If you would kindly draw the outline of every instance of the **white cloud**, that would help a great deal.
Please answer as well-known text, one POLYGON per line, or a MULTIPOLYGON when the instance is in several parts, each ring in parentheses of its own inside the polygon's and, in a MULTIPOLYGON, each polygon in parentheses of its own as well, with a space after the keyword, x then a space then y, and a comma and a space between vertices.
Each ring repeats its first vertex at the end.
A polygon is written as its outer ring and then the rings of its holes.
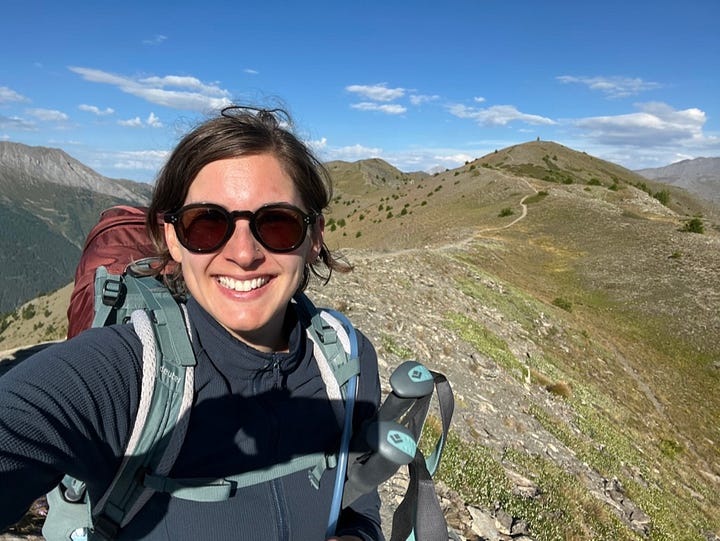
POLYGON ((377 111, 393 115, 406 113, 407 109, 406 107, 399 104, 381 104, 370 102, 362 102, 360 103, 352 104, 350 108, 366 111, 377 111))
POLYGON ((30 100, 26 97, 7 87, 1 85, 0 90, 0 104, 8 103, 13 102, 29 102, 30 100))
POLYGON ((450 148, 416 148, 387 151, 381 148, 358 144, 340 147, 329 146, 327 139, 323 138, 320 141, 322 148, 315 147, 323 161, 341 160, 352 162, 365 159, 376 158, 381 158, 404 172, 425 171, 431 173, 460 166, 480 156, 487 154, 491 150, 462 150, 450 148))
POLYGON ((320 141, 323 147, 313 147, 318 153, 319 158, 323 161, 343 160, 344 161, 354 161, 382 156, 383 152, 382 148, 372 147, 368 147, 360 144, 350 145, 342 147, 334 147, 327 144, 327 139, 323 137, 320 141))
POLYGON ((143 170, 156 171, 161 167, 169 155, 168 151, 147 150, 145 151, 130 151, 113 153, 105 157, 107 160, 112 162, 112 168, 123 170, 143 170))
POLYGON ((146 120, 144 121, 138 116, 132 119, 118 120, 118 124, 125 127, 130 127, 135 128, 144 127, 161 128, 165 126, 156 115, 152 111, 148 116, 146 120))
POLYGON ((118 120, 118 124, 125 127, 142 127, 143 123, 140 117, 136 117, 132 119, 120 120, 118 120))
POLYGON ((458 165, 460 165, 473 160, 479 157, 465 153, 454 153, 456 154, 441 155, 437 155, 433 156, 434 159, 440 162, 458 165))
POLYGON ((470 107, 460 104, 448 106, 449 111, 452 115, 462 118, 475 120, 479 124, 485 126, 503 126, 514 121, 519 121, 531 124, 550 125, 556 124, 556 122, 549 118, 520 112, 516 107, 509 105, 499 105, 481 109, 470 107))
POLYGON ((473 101, 477 103, 482 103, 486 101, 486 98, 479 96, 473 98, 473 101))
POLYGON ((245 74, 246 73, 252 75, 258 75, 259 73, 259 71, 253 69, 247 68, 243 70, 245 74))
POLYGON ((38 108, 26 109, 27 114, 38 119, 42 121, 59 122, 65 121, 69 119, 68 115, 60 111, 48 109, 38 108))
POLYGON ((574 120, 574 125, 584 130, 584 136, 602 144, 616 144, 636 146, 645 146, 675 144, 686 142, 701 142, 706 138, 703 134, 703 127, 706 121, 706 115, 702 110, 695 108, 676 110, 664 103, 653 102, 637 105, 639 112, 613 116, 600 116, 574 120))
POLYGON ((374 157, 380 157, 383 152, 381 148, 373 147, 368 147, 358 144, 342 147, 331 150, 336 157, 334 159, 354 160, 371 158, 374 157))
POLYGON ((482 150, 478 149, 474 151, 466 149, 462 150, 450 148, 428 148, 426 149, 407 149, 390 152, 384 152, 382 158, 387 161, 402 171, 408 172, 417 171, 424 171, 430 173, 439 172, 457 167, 488 153, 488 150, 482 150))
POLYGON ((698 108, 676 110, 667 104, 658 102, 636 104, 637 112, 612 116, 600 116, 577 119, 570 123, 576 128, 577 143, 573 143, 573 148, 581 148, 594 155, 632 169, 663 166, 688 156, 697 157, 711 155, 720 155, 720 137, 705 133, 706 113, 698 108))
POLYGON ((146 122, 148 126, 150 126, 155 128, 159 128, 163 127, 163 125, 159 118, 152 112, 151 112, 146 122))
POLYGON ((155 35, 153 38, 144 40, 141 42, 145 45, 157 45, 161 44, 165 41, 167 40, 167 36, 158 34, 159 35, 155 35))
POLYGON ((357 94, 367 99, 384 102, 391 101, 403 97, 406 91, 402 88, 388 88, 386 82, 374 85, 350 85, 346 87, 346 91, 357 94))
POLYGON ((328 142, 327 138, 323 137, 318 140, 306 140, 305 143, 315 154, 322 152, 327 146, 327 142, 328 142))
POLYGON ((94 69, 79 67, 69 67, 71 71, 78 74, 86 81, 112 85, 124 92, 155 104, 175 109, 198 112, 206 112, 210 110, 217 110, 225 106, 230 105, 229 92, 214 84, 206 84, 193 77, 172 75, 161 77, 155 76, 135 79, 94 69), (172 90, 166 87, 174 87, 178 89, 172 90))
POLYGON ((610 98, 621 98, 636 95, 642 92, 656 89, 663 87, 660 83, 645 81, 639 78, 619 77, 620 76, 608 77, 597 76, 593 77, 562 75, 556 79, 565 84, 582 84, 593 90, 601 92, 610 98))
POLYGON ((227 91, 220 88, 214 84, 206 84, 194 77, 188 76, 179 76, 169 75, 162 77, 156 76, 139 79, 138 82, 145 85, 161 88, 172 87, 185 88, 197 91, 203 95, 210 96, 216 96, 221 97, 227 95, 227 91))
POLYGON ((38 128, 35 123, 16 116, 8 117, 0 116, 0 129, 5 129, 27 131, 34 131, 38 128))
POLYGON ((435 95, 410 95, 410 101, 413 105, 417 106, 426 103, 439 100, 441 96, 435 95))
POLYGON ((104 116, 113 114, 115 112, 114 109, 108 107, 107 109, 102 110, 96 106, 84 104, 78 105, 78 109, 83 111, 92 113, 98 116, 104 116))

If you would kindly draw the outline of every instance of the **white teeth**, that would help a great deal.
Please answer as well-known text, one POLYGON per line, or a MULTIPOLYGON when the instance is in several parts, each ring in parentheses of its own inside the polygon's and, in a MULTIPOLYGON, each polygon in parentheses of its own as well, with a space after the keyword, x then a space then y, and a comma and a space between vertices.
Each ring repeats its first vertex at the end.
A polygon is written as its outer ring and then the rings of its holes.
POLYGON ((236 280, 232 278, 223 276, 218 278, 218 282, 225 287, 240 292, 247 292, 258 288, 266 284, 269 280, 265 277, 252 279, 253 280, 236 280))

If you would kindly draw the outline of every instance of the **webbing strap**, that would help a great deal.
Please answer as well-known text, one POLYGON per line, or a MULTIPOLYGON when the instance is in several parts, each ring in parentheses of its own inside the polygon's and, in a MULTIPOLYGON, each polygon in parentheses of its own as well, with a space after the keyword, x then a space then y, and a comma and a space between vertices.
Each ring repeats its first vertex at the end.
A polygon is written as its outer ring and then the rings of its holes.
POLYGON ((162 357, 162 362, 182 366, 195 366, 196 360, 189 337, 189 330, 186 318, 177 302, 168 289, 154 278, 150 277, 125 279, 129 295, 134 287, 144 300, 144 304, 151 313, 158 344, 162 357))
MULTIPOLYGON (((433 451, 427 461, 418 448, 413 460, 408 466, 410 481, 404 498, 394 513, 391 537, 390 541, 420 540, 425 541, 448 541, 448 528, 435 489, 432 477, 439 463, 450 426, 454 408, 454 399, 449 382, 443 374, 431 371, 434 381, 441 418, 442 432, 433 451)), ((408 428, 419 438, 428 411, 431 395, 419 400, 407 414, 409 419, 408 428)))
POLYGON ((121 277, 111 280, 106 267, 101 266, 96 269, 95 275, 94 290, 96 294, 94 301, 94 308, 95 314, 91 327, 100 327, 105 326, 115 305, 123 293, 121 277))
POLYGON ((243 473, 219 479, 207 478, 172 478, 150 474, 145 475, 143 485, 157 492, 167 493, 174 497, 193 501, 216 502, 225 500, 233 496, 237 489, 255 485, 285 476, 293 473, 311 468, 320 462, 328 459, 322 452, 296 457, 285 463, 273 465, 263 469, 243 473))

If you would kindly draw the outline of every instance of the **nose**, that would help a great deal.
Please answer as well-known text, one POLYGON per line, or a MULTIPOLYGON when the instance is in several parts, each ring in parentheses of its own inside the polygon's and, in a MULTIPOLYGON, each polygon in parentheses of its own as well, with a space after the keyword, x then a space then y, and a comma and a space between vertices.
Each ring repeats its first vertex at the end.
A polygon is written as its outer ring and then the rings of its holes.
POLYGON ((248 267, 255 263, 259 260, 264 258, 264 254, 259 243, 255 238, 250 229, 248 219, 236 219, 233 234, 223 248, 222 253, 226 259, 233 261, 242 267, 248 267))

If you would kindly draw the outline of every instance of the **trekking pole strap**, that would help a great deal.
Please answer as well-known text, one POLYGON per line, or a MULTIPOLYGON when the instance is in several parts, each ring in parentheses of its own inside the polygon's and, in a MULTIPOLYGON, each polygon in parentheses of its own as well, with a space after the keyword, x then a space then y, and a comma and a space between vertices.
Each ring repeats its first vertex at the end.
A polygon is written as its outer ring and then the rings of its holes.
MULTIPOLYGON (((394 514, 390 541, 402 541, 418 539, 424 541, 447 541, 449 537, 447 524, 440 506, 432 477, 439 463, 450 426, 454 408, 454 400, 451 388, 447 379, 443 374, 432 372, 441 416, 442 432, 434 449, 427 461, 418 448, 413 460, 408 466, 410 481, 404 498, 397 508, 394 514)), ((415 404, 408 414, 411 419, 409 428, 419 437, 430 400, 421 399, 415 404), (421 418, 422 422, 417 421, 421 418)))

